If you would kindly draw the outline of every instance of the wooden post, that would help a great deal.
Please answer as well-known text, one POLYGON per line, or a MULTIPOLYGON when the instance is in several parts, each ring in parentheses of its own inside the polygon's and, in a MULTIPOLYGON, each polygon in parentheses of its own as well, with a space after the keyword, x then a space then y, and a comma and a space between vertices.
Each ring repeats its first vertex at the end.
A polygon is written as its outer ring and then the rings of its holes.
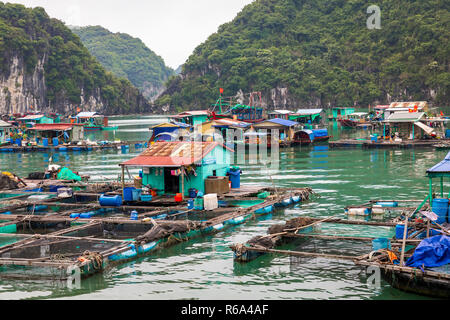
POLYGON ((408 223, 408 215, 405 215, 405 220, 404 231, 402 243, 401 256, 400 262, 400 266, 404 267, 404 261, 405 249, 407 233, 408 223))
POLYGON ((429 181, 429 203, 431 209, 432 207, 432 198, 433 200, 432 195, 432 179, 430 176, 429 181))
POLYGON ((181 180, 182 178, 181 188, 182 200, 184 200, 184 168, 185 167, 181 166, 181 180))
POLYGON ((124 199, 124 193, 125 183, 124 179, 125 175, 125 168, 122 164, 122 178, 121 176, 122 180, 122 199, 124 199))

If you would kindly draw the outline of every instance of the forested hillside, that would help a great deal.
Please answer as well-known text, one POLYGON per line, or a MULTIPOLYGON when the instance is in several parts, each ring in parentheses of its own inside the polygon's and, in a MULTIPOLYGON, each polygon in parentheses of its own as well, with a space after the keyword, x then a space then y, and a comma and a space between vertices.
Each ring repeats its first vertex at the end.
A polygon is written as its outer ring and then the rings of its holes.
POLYGON ((150 104, 128 80, 118 78, 105 70, 83 45, 78 37, 59 20, 50 18, 42 7, 38 7, 31 9, 20 5, 0 2, 0 113, 7 113, 31 111, 35 110, 71 113, 77 109, 99 111, 108 114, 150 112, 150 104))
POLYGON ((187 109, 205 107, 217 98, 220 87, 224 88, 224 94, 230 96, 255 91, 263 91, 263 104, 270 108, 320 106, 364 106, 400 100, 427 100, 438 106, 448 105, 450 101, 450 74, 449 70, 450 48, 450 2, 446 0, 381 0, 371 3, 361 0, 257 0, 247 6, 230 22, 223 25, 203 43, 197 47, 184 65, 182 75, 171 79, 165 93, 157 100, 157 104, 187 109), (372 4, 379 5, 381 12, 381 29, 367 29, 367 21, 371 14, 366 10, 372 4))
POLYGON ((165 65, 163 59, 151 50, 139 39, 124 33, 113 33, 106 29, 100 26, 91 26, 87 27, 72 27, 72 31, 78 35, 91 54, 95 56, 104 67, 109 71, 113 72, 116 76, 128 79, 134 85, 148 98, 153 99, 164 90, 164 84, 170 76, 174 74, 173 70, 165 65))

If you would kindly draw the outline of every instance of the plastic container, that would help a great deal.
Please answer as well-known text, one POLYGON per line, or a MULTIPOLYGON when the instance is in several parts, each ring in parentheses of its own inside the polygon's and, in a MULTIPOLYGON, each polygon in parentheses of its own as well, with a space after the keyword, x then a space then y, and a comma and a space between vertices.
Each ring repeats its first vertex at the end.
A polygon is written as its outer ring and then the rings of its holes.
POLYGON ((175 202, 182 202, 183 198, 181 193, 177 193, 174 198, 175 202))
POLYGON ((194 199, 188 199, 187 202, 187 207, 189 210, 194 209, 194 199))
POLYGON ((15 142, 17 146, 22 146, 22 139, 16 139, 15 142))
POLYGON ((49 146, 48 145, 48 138, 43 138, 42 140, 44 148, 45 147, 49 146))
POLYGON ((383 202, 377 202, 376 205, 380 205, 382 207, 398 207, 398 202, 390 201, 387 201, 383 202))
POLYGON ((204 203, 203 198, 199 197, 198 197, 194 199, 194 210, 203 210, 204 206, 203 205, 204 203))
POLYGON ((382 249, 391 249, 391 247, 390 240, 386 238, 377 238, 372 241, 372 248, 374 251, 382 249))
POLYGON ((371 140, 371 141, 376 142, 378 141, 378 137, 376 135, 372 135, 370 136, 371 140))
POLYGON ((70 213, 70 218, 78 218, 80 215, 80 213, 72 213, 71 215, 70 213))
POLYGON ((206 194, 204 197, 204 209, 207 210, 213 210, 218 208, 218 201, 217 194, 215 193, 213 194, 206 194))
POLYGON ((187 191, 189 192, 189 197, 192 198, 196 198, 197 196, 197 190, 195 188, 191 188, 187 191))
POLYGON ((136 189, 132 190, 132 197, 133 201, 138 201, 140 198, 140 194, 141 196, 142 190, 140 189, 136 189))
POLYGON ((450 129, 446 129, 445 133, 445 137, 448 138, 450 138, 450 129))
POLYGON ((138 220, 138 212, 134 210, 131 212, 130 219, 133 220, 138 220))
POLYGON ((153 196, 151 195, 140 195, 140 200, 142 201, 149 202, 147 201, 152 201, 153 196))
POLYGON ((231 188, 236 189, 236 188, 240 188, 240 169, 234 170, 230 169, 228 173, 229 173, 229 177, 231 182, 231 188))
POLYGON ((347 214, 352 215, 366 216, 370 214, 370 210, 367 208, 350 208, 347 210, 347 214))
POLYGON ((118 195, 112 196, 101 195, 99 199, 99 202, 101 206, 121 206, 122 204, 122 197, 118 195))
POLYGON ((123 197, 124 195, 123 201, 133 201, 133 190, 137 190, 136 189, 135 187, 125 187, 123 190, 123 197))
POLYGON ((123 153, 127 153, 129 150, 129 146, 127 145, 123 145, 121 146, 121 150, 123 153))
POLYGON ((437 223, 440 224, 444 223, 448 221, 448 215, 449 199, 441 198, 434 198, 432 202, 432 212, 433 212, 438 216, 437 223))
MULTIPOLYGON (((395 235, 396 239, 403 239, 404 231, 404 226, 403 224, 400 224, 396 225, 395 235)), ((413 228, 408 228, 408 234, 412 229, 413 228)), ((408 236, 407 237, 408 239, 408 236)))
POLYGON ((202 198, 204 195, 205 194, 201 191, 198 191, 197 194, 197 198, 202 198))
POLYGON ((54 137, 56 138, 53 138, 52 142, 53 146, 58 146, 59 145, 59 141, 58 138, 54 137))

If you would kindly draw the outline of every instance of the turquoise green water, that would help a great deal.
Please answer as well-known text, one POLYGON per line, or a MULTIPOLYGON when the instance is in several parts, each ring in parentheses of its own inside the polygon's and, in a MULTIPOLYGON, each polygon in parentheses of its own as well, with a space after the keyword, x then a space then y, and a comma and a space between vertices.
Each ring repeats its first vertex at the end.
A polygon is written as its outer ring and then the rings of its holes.
MULTIPOLYGON (((0 280, 0 299, 54 298, 71 299, 412 299, 427 299, 395 290, 382 280, 380 289, 372 289, 366 284, 367 276, 350 262, 321 259, 296 259, 285 256, 273 255, 264 256, 247 264, 233 263, 233 254, 229 247, 232 243, 242 243, 257 235, 265 234, 269 226, 299 216, 327 217, 333 215, 344 217, 344 207, 377 198, 392 199, 425 198, 428 188, 425 171, 443 158, 447 152, 432 149, 416 150, 377 150, 343 149, 329 150, 326 146, 289 148, 280 153, 280 170, 268 172, 265 165, 241 165, 243 183, 271 185, 270 175, 276 187, 310 187, 321 196, 308 202, 227 230, 219 234, 180 244, 155 254, 114 268, 104 273, 82 281, 80 289, 68 289, 62 284, 53 282, 0 280)), ((140 153, 131 146, 129 153, 123 154, 119 149, 100 152, 61 153, 53 155, 53 161, 90 176, 93 180, 116 179, 120 171, 117 164, 140 153)), ((111 125, 119 125, 118 132, 99 132, 92 135, 103 139, 142 140, 149 138, 148 126, 163 120, 156 117, 133 119, 122 117, 110 119, 111 125)), ((345 241, 304 240, 286 247, 350 255, 367 253, 372 245, 345 241)), ((10 170, 21 176, 48 165, 48 155, 41 153, 19 154, 0 154, 1 170, 10 170)), ((330 234, 392 236, 393 229, 383 227, 361 227, 323 224, 319 230, 324 234, 330 234)), ((335 140, 341 137, 367 137, 368 131, 338 130, 337 126, 330 125, 335 140)), ((446 191, 450 184, 445 182, 446 191)))

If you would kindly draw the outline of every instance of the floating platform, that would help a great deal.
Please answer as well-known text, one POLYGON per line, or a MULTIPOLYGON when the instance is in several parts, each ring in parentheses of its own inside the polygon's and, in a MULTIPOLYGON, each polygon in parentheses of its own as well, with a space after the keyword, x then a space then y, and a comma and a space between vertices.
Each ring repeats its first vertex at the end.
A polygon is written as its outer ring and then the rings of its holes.
POLYGON ((28 146, 6 145, 0 146, 0 153, 17 152, 62 152, 85 151, 94 151, 99 150, 119 148, 123 146, 127 146, 128 147, 134 144, 136 148, 142 148, 144 142, 122 142, 118 143, 111 143, 99 145, 69 145, 47 146, 40 146, 42 145, 34 146, 28 146), (141 146, 137 147, 136 146, 141 146))
POLYGON ((384 141, 379 141, 377 142, 366 139, 341 139, 343 140, 331 141, 329 143, 329 148, 337 148, 360 147, 369 149, 376 148, 395 149, 412 148, 435 147, 436 143, 440 141, 450 143, 450 139, 432 140, 410 140, 398 142, 384 141))
MULTIPOLYGON (((232 226, 242 224, 258 216, 274 212, 279 209, 307 200, 313 192, 310 188, 287 189, 243 186, 240 190, 235 190, 219 198, 220 206, 212 211, 188 209, 187 202, 175 202, 173 197, 156 196, 155 201, 129 203, 119 206, 101 206, 98 201, 100 193, 82 191, 76 192, 70 197, 61 198, 55 193, 48 192, 42 193, 19 194, 11 197, 4 197, 0 202, 0 257, 0 277, 68 279, 74 269, 79 270, 81 278, 104 270, 119 263, 131 260, 171 245, 197 237, 213 234, 232 226), (255 200, 255 194, 266 191, 271 194, 265 199, 261 199, 248 207, 249 200, 255 200), (137 216, 130 216, 130 210, 136 210, 137 216), (239 201, 247 205, 240 206, 239 201)), ((106 194, 111 195, 118 194, 122 190, 118 189, 106 194)))

